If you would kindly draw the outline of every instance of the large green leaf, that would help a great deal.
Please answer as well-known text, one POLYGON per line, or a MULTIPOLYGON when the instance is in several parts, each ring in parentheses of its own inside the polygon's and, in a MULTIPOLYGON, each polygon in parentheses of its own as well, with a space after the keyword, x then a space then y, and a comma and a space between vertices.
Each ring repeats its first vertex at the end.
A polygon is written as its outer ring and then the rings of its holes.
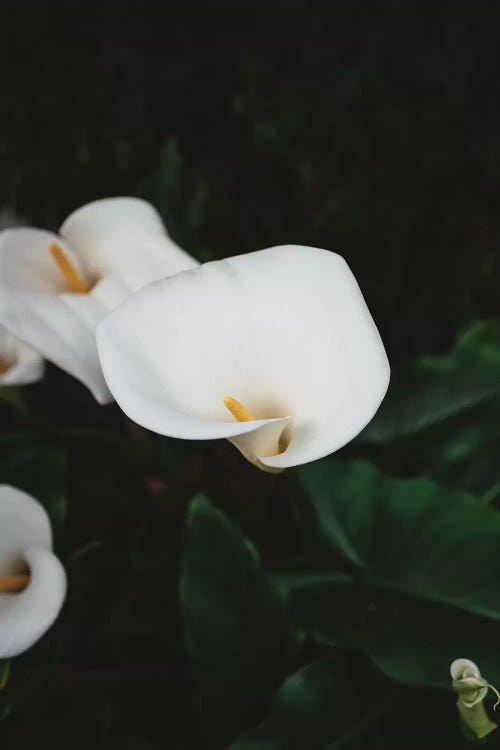
POLYGON ((278 588, 261 569, 255 550, 220 511, 215 508, 202 496, 195 496, 190 507, 180 589, 186 647, 190 657, 202 711, 206 719, 210 734, 220 740, 229 741, 254 723, 261 716, 267 701, 290 667, 297 645, 297 634, 290 624, 284 600, 278 588))
POLYGON ((289 592, 292 616, 311 637, 324 645, 357 648, 365 652, 377 667, 389 677, 408 684, 438 687, 450 686, 449 667, 454 658, 466 656, 480 665, 490 681, 495 685, 500 684, 500 652, 498 648, 498 623, 455 608, 388 591, 380 587, 363 585, 354 580, 338 581, 333 575, 331 583, 324 580, 291 588, 289 592))
POLYGON ((497 459, 500 449, 500 322, 477 322, 461 334, 454 349, 448 355, 420 358, 410 366, 394 373, 389 393, 375 418, 360 436, 359 443, 378 445, 378 458, 391 473, 432 476, 452 486, 456 486, 480 494, 488 492, 500 482, 500 464, 497 459))
POLYGON ((231 746, 228 750, 334 750, 348 745, 350 741, 369 729, 390 705, 394 694, 384 680, 355 655, 347 653, 316 662, 300 670, 289 678, 279 690, 272 704, 268 718, 257 728, 231 746))
POLYGON ((500 322, 482 321, 474 324, 464 331, 458 339, 455 347, 448 355, 419 358, 412 366, 395 373, 387 396, 377 415, 361 435, 362 440, 383 444, 426 431, 474 408, 484 405, 500 395, 500 322))
POLYGON ((423 480, 394 480, 385 476, 373 466, 361 462, 345 463, 324 461, 297 470, 310 494, 321 532, 322 544, 320 557, 315 565, 304 566, 301 572, 281 573, 277 579, 288 592, 292 617, 314 640, 326 645, 362 649, 387 676, 412 685, 445 686, 449 684, 449 664, 457 657, 471 658, 483 667, 492 682, 500 683, 500 658, 497 646, 500 609, 499 573, 500 515, 471 496, 443 488, 434 482, 423 480), (351 577, 339 569, 338 552, 351 562, 351 577), (331 550, 331 564, 329 568, 324 545, 331 550))
POLYGON ((473 496, 444 488, 430 480, 396 480, 386 477, 372 465, 362 462, 346 463, 324 461, 302 467, 298 475, 309 492, 323 536, 329 544, 352 562, 366 582, 500 620, 500 555, 500 514, 479 503, 473 496))

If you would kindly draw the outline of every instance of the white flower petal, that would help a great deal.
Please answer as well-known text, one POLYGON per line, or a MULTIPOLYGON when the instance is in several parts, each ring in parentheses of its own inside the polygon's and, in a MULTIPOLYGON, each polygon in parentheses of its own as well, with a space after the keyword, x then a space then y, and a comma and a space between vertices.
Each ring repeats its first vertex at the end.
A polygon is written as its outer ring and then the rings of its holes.
POLYGON ((286 418, 266 421, 262 426, 247 433, 229 437, 230 442, 237 447, 244 456, 252 463, 263 463, 263 459, 276 455, 279 452, 280 440, 290 421, 288 418, 286 418))
POLYGON ((10 334, 5 327, 0 325, 0 358, 9 368, 0 375, 0 386, 22 385, 31 383, 39 380, 43 377, 44 371, 44 361, 39 355, 10 334))
POLYGON ((28 568, 31 578, 28 585, 21 593, 0 593, 0 659, 12 657, 27 649, 41 637, 56 619, 65 597, 66 589, 66 576, 61 564, 52 552, 52 534, 49 519, 43 507, 30 495, 8 485, 0 485, 0 577, 24 573, 28 568))
POLYGON ((2 297, 6 294, 15 295, 22 294, 28 290, 32 293, 37 293, 41 295, 55 295, 67 292, 68 288, 65 279, 49 251, 50 245, 55 243, 60 247, 81 275, 85 278, 85 271, 79 259, 62 239, 52 233, 44 230, 31 228, 7 229, 0 233, 0 277, 2 297))
POLYGON ((154 280, 197 266, 198 262, 184 251, 169 237, 158 213, 151 205, 138 198, 118 197, 95 201, 82 207, 70 215, 60 228, 60 233, 83 261, 93 277, 100 278, 111 274, 124 280, 128 290, 135 290, 154 280))
POLYGON ((19 573, 19 567, 23 565, 22 557, 24 548, 34 545, 48 550, 52 550, 52 534, 49 520, 47 514, 41 504, 28 494, 16 488, 6 485, 0 485, 0 576, 19 573))
MULTIPOLYGON (((85 279, 85 273, 75 254, 56 236, 43 230, 20 229, 6 231, 0 234, 0 320, 11 333, 40 354, 83 382, 93 393, 100 403, 108 403, 112 398, 103 378, 96 351, 94 333, 96 320, 94 308, 95 304, 91 295, 69 295, 64 277, 49 252, 50 243, 57 243, 85 279), (89 309, 89 315, 82 315, 79 305, 89 309), (74 308, 68 298, 76 300, 74 308), (88 318, 94 321, 91 325, 88 318)), ((109 308, 101 312, 101 318, 109 308)))
POLYGON ((339 255, 319 249, 285 245, 211 263, 150 285, 127 300, 98 326, 97 337, 100 359, 107 382, 120 407, 135 421, 162 434, 191 439, 232 437, 258 430, 271 419, 289 417, 290 444, 284 453, 268 456, 264 453, 257 456, 266 466, 281 468, 310 461, 331 453, 353 438, 373 417, 385 393, 389 380, 389 365, 380 337, 352 273, 339 255), (257 419, 253 422, 236 423, 222 402, 226 395, 239 400, 257 419))
POLYGON ((95 325, 133 291, 151 281, 197 265, 196 261, 183 251, 169 238, 155 209, 143 201, 130 198, 114 198, 94 202, 74 212, 60 228, 64 239, 44 230, 28 229, 7 230, 0 235, 0 320, 13 334, 42 355, 84 383, 102 405, 113 400, 102 374, 95 344, 95 325), (58 244, 91 290, 88 294, 70 294, 64 277, 49 251, 49 245, 58 244))
POLYGON ((20 593, 0 593, 0 659, 10 658, 16 656, 30 648, 52 625, 58 616, 66 595, 66 575, 61 563, 49 550, 43 547, 33 546, 23 549, 23 556, 30 570, 31 579, 26 588, 20 593))
POLYGON ((455 659, 450 666, 450 672, 455 687, 461 696, 461 700, 464 706, 471 708, 484 700, 488 692, 489 686, 483 678, 476 664, 470 660, 466 659, 455 659), (466 697, 472 697, 472 700, 467 700, 466 697))
MULTIPOLYGON (((462 658, 460 658, 453 661, 450 667, 450 673, 453 680, 460 680, 464 678, 464 671, 469 670, 476 678, 481 678, 481 674, 479 669, 475 663, 470 660, 462 658)), ((468 676, 473 676, 469 674, 468 676)))

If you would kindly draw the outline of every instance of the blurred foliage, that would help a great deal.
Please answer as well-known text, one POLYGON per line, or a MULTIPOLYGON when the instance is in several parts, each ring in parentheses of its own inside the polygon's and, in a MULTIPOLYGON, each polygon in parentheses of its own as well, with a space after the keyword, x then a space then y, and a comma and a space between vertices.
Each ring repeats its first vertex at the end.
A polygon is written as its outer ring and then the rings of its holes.
POLYGON ((354 3, 242 2, 177 4, 7 3, 1 7, 0 217, 55 229, 72 209, 93 198, 121 194, 141 195, 158 206, 174 239, 202 261, 291 241, 339 250, 354 271, 384 339, 394 370, 389 394, 376 418, 350 446, 318 463, 271 477, 254 470, 231 445, 165 440, 132 426, 114 405, 100 409, 81 385, 51 366, 42 384, 1 391, 0 480, 28 490, 46 506, 54 525, 57 550, 69 572, 69 596, 59 622, 36 647, 12 663, 8 684, 0 693, 0 743, 5 750, 102 750, 308 750, 464 747, 447 673, 453 657, 474 658, 489 681, 500 687, 499 627, 500 373, 498 198, 500 167, 498 7, 485 3, 354 3))

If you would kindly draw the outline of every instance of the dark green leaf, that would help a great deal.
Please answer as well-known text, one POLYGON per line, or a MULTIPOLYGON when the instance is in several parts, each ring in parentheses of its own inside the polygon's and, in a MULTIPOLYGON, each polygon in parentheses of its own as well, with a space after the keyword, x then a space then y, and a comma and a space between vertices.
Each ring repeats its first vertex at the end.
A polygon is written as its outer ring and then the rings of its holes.
POLYGON ((232 745, 228 750, 331 750, 348 746, 350 741, 367 731, 391 705, 393 695, 384 680, 355 655, 347 653, 334 658, 328 658, 305 667, 290 677, 279 690, 272 704, 269 716, 259 727, 232 745))
POLYGON ((345 463, 324 461, 302 467, 298 474, 310 494, 320 527, 327 541, 350 560, 358 569, 364 581, 494 618, 500 619, 500 558, 498 551, 500 544, 500 514, 479 503, 473 496, 444 488, 429 480, 396 480, 386 477, 373 466, 362 462, 345 463))
POLYGON ((498 623, 476 616, 453 607, 433 603, 373 586, 368 586, 352 581, 337 582, 332 580, 331 584, 325 581, 290 589, 291 614, 314 640, 329 646, 355 647, 365 652, 377 667, 389 677, 407 684, 449 688, 450 682, 449 668, 453 659, 466 656, 477 663, 493 684, 500 684, 500 653, 497 647, 498 637, 498 623))
POLYGON ((500 323, 491 321, 476 322, 461 334, 455 347, 449 355, 434 357, 421 357, 410 367, 394 375, 388 394, 377 415, 362 434, 361 439, 376 443, 389 443, 427 430, 475 407, 485 404, 500 394, 500 323))
POLYGON ((256 721, 269 698, 289 668, 297 647, 297 635, 289 622, 284 601, 277 588, 261 569, 256 552, 229 521, 202 496, 193 498, 190 508, 181 582, 181 603, 185 629, 186 647, 191 660, 202 709, 212 734, 228 741, 256 721))

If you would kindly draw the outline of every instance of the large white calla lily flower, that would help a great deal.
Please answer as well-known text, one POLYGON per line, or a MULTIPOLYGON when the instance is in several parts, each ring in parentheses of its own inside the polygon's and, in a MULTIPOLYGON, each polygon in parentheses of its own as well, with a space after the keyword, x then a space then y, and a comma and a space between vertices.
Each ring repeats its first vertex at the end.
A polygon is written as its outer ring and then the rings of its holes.
POLYGON ((101 404, 113 400, 101 372, 95 344, 95 325, 111 310, 132 292, 154 280, 196 266, 197 262, 175 244, 168 235, 156 210, 144 201, 131 198, 114 198, 96 201, 77 210, 62 224, 59 237, 47 231, 29 228, 10 229, 0 233, 0 320, 11 332, 45 357, 83 382, 101 404))
POLYGON ((130 297, 98 326, 97 339, 102 368, 111 392, 126 414, 141 425, 167 436, 191 439, 228 438, 252 462, 271 472, 320 458, 336 450, 352 439, 373 417, 388 387, 390 370, 383 344, 352 273, 341 256, 324 250, 298 246, 281 246, 206 264, 201 267, 152 284, 130 297))
POLYGON ((22 385, 34 382, 39 380, 43 377, 44 369, 44 363, 42 358, 9 333, 5 327, 0 325, 0 386, 22 385))
POLYGON ((45 510, 34 498, 19 490, 6 485, 0 485, 0 659, 11 658, 29 649, 53 624, 59 613, 66 595, 66 577, 62 565, 52 552, 52 537, 50 524, 45 510))

